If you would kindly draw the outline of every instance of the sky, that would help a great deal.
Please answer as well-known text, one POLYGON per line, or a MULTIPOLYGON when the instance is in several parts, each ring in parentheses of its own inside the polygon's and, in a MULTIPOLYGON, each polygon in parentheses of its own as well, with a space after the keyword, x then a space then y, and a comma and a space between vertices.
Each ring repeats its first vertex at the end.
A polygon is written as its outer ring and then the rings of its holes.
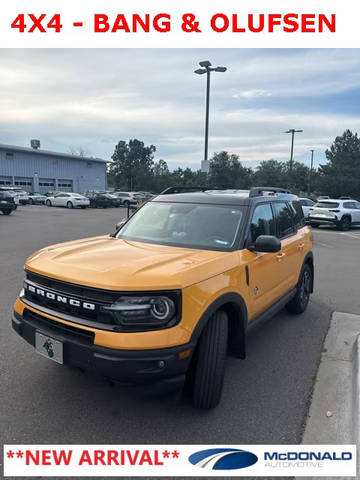
POLYGON ((360 132, 360 51, 355 49, 322 50, 275 49, 165 49, 0 49, 0 143, 28 146, 31 138, 40 139, 42 148, 62 152, 83 148, 89 156, 110 159, 117 141, 135 138, 157 147, 155 159, 165 159, 171 169, 182 167, 199 168, 203 157, 205 98, 205 77, 193 74, 200 60, 210 60, 214 66, 227 66, 226 73, 212 73, 211 80, 209 155, 222 150, 238 154, 243 165, 256 167, 262 160, 275 159, 285 161, 290 157, 290 134, 283 133, 290 128, 303 129, 295 138, 294 159, 309 164, 310 149, 315 149, 315 166, 326 162, 325 151, 336 137, 348 128, 360 132))

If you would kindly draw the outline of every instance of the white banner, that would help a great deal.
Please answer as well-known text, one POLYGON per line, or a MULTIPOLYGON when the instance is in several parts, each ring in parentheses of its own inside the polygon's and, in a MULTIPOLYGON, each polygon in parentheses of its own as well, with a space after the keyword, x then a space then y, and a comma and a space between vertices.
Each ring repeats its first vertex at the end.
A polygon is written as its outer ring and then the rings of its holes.
POLYGON ((135 477, 140 476, 147 477, 160 476, 205 477, 264 476, 268 477, 287 476, 310 476, 345 477, 356 476, 356 445, 226 445, 222 446, 196 445, 4 445, 4 476, 41 477, 61 476, 82 477, 135 477))
POLYGON ((289 48, 340 47, 355 48, 360 46, 357 21, 360 11, 360 2, 331 0, 305 0, 294 2, 259 0, 245 0, 241 2, 230 0, 223 2, 212 0, 206 2, 174 1, 114 1, 88 0, 84 2, 76 2, 37 0, 15 0, 11 2, 2 1, 0 7, 0 47, 44 48, 59 47, 73 48, 77 47, 146 48, 163 47, 198 48, 252 48, 256 47, 267 48, 285 47, 289 48))

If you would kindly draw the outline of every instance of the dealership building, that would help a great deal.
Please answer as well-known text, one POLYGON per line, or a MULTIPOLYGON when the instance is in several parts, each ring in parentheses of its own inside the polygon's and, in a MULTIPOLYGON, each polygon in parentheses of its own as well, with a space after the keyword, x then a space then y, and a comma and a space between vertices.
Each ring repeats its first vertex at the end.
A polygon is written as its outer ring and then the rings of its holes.
POLYGON ((103 159, 42 150, 38 140, 31 140, 31 147, 22 147, 10 145, 0 144, 0 186, 13 185, 19 186, 30 192, 46 193, 51 190, 70 191, 82 193, 88 190, 106 190, 106 167, 107 161, 103 159))

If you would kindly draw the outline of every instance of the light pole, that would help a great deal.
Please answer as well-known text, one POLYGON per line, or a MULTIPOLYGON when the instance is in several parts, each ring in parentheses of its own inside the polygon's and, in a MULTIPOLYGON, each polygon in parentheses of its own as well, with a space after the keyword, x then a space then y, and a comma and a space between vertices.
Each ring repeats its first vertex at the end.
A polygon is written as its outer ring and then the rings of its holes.
POLYGON ((311 154, 310 171, 309 172, 308 189, 308 196, 310 196, 311 190, 311 185, 312 175, 313 165, 314 149, 312 149, 310 150, 311 154))
POLYGON ((303 130, 290 129, 284 133, 291 133, 292 136, 291 141, 291 148, 290 165, 290 171, 292 171, 293 165, 293 157, 294 141, 294 137, 295 133, 299 133, 304 131, 303 130))
POLYGON ((206 105, 205 128, 205 139, 204 154, 205 168, 207 168, 208 156, 208 144, 209 122, 209 114, 210 92, 210 75, 212 71, 221 72, 226 72, 227 68, 219 66, 214 68, 209 60, 199 62, 199 65, 203 68, 199 68, 193 72, 200 75, 207 73, 206 94, 206 105))

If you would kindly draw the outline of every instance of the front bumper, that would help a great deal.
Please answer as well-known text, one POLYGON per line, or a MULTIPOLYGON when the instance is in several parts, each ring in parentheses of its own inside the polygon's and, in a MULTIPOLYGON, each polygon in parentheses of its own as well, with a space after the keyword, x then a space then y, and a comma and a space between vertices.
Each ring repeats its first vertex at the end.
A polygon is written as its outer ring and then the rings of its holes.
POLYGON ((35 347, 35 331, 39 332, 63 343, 63 363, 84 369, 124 384, 133 385, 145 385, 156 391, 171 390, 181 387, 185 380, 185 375, 190 363, 195 344, 189 344, 168 348, 152 350, 119 350, 95 345, 93 332, 78 329, 52 320, 25 308, 22 316, 14 310, 12 321, 12 327, 22 338, 35 347))

